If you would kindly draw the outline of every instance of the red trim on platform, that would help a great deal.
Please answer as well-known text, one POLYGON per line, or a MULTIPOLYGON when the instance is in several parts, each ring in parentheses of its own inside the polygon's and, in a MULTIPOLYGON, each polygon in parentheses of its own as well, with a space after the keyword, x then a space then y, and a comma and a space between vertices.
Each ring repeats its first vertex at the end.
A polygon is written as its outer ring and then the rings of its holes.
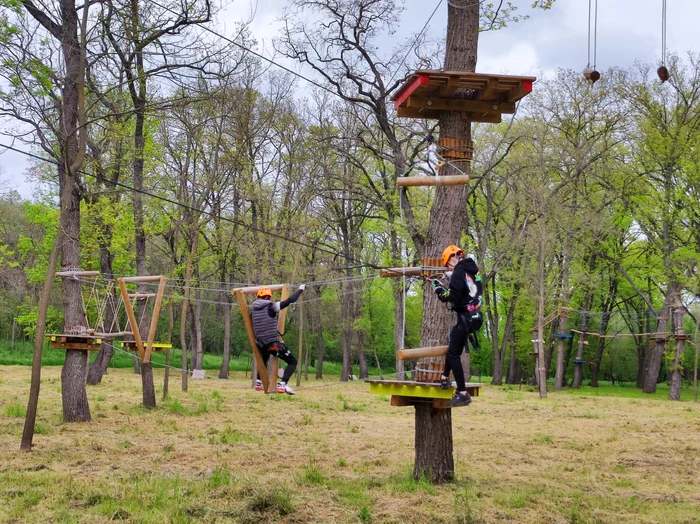
POLYGON ((533 82, 531 81, 523 81, 522 85, 524 93, 531 93, 533 88, 533 82))
POLYGON ((395 106, 395 109, 398 109, 401 104, 419 87, 422 85, 426 85, 430 84, 430 75, 426 74, 420 74, 396 97, 394 102, 395 106))

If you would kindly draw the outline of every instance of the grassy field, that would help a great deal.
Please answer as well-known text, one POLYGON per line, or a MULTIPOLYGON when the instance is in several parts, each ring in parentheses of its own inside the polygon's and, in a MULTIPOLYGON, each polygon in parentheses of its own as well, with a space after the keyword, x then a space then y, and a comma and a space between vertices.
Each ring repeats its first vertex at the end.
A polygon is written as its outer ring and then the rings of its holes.
MULTIPOLYGON (((31 372, 28 367, 0 366, 0 522, 242 522, 331 523, 376 522, 414 523, 525 522, 698 522, 700 518, 700 404, 666 401, 663 396, 630 398, 607 396, 612 390, 551 393, 544 401, 530 388, 486 386, 471 406, 453 411, 454 452, 457 478, 453 483, 437 486, 412 479, 414 426, 413 408, 392 408, 387 397, 369 395, 363 382, 303 382, 296 396, 255 393, 241 372, 228 381, 210 379, 191 381, 189 393, 180 392, 177 374, 170 387, 171 397, 151 412, 141 408, 140 377, 127 369, 111 369, 100 385, 88 389, 93 422, 67 425, 61 421, 60 367, 47 367, 43 372, 35 448, 30 454, 18 451, 31 372)), ((157 384, 162 383, 162 370, 154 370, 157 384)))

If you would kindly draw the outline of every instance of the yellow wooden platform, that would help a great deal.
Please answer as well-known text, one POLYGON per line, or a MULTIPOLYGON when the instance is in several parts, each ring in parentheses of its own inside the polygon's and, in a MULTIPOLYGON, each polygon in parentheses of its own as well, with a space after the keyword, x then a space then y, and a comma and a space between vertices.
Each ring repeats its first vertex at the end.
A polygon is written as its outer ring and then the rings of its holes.
MULTIPOLYGON (((163 351, 166 349, 171 349, 173 344, 167 343, 155 343, 155 341, 152 345, 152 351, 163 351)), ((137 351, 138 349, 137 345, 135 341, 123 341, 122 344, 123 347, 132 351, 137 351)))
MULTIPOLYGON (((391 395, 391 406, 411 406, 417 403, 432 402, 434 408, 450 408, 449 403, 455 391, 454 387, 447 389, 442 389, 439 383, 430 383, 411 381, 389 380, 366 380, 370 387, 370 393, 374 394, 391 395)), ((475 397, 479 397, 482 383, 466 383, 466 389, 470 396, 475 397)))

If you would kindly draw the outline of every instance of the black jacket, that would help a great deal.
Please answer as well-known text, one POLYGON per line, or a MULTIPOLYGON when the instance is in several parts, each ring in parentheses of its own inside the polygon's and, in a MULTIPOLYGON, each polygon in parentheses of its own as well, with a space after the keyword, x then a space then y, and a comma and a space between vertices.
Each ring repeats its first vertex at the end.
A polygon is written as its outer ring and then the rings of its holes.
POLYGON ((472 258, 467 258, 459 261, 453 271, 450 281, 449 288, 446 293, 439 295, 440 300, 444 302, 449 302, 453 304, 453 309, 457 312, 467 312, 467 305, 475 305, 479 303, 482 290, 481 280, 477 280, 478 267, 472 258), (475 289, 470 293, 467 277, 469 277, 474 284, 475 289))

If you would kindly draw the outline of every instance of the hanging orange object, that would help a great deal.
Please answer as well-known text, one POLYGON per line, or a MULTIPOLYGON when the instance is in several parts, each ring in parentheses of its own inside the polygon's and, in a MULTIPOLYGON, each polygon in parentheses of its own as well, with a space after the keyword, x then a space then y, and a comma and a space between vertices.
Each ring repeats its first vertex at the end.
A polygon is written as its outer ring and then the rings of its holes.
POLYGON ((591 68, 591 67, 587 67, 583 69, 583 74, 587 81, 589 81, 592 86, 596 81, 600 80, 600 73, 596 70, 591 68))
POLYGON ((657 73, 658 76, 661 82, 663 83, 668 80, 669 80, 670 76, 668 69, 664 66, 663 65, 658 68, 657 73))

